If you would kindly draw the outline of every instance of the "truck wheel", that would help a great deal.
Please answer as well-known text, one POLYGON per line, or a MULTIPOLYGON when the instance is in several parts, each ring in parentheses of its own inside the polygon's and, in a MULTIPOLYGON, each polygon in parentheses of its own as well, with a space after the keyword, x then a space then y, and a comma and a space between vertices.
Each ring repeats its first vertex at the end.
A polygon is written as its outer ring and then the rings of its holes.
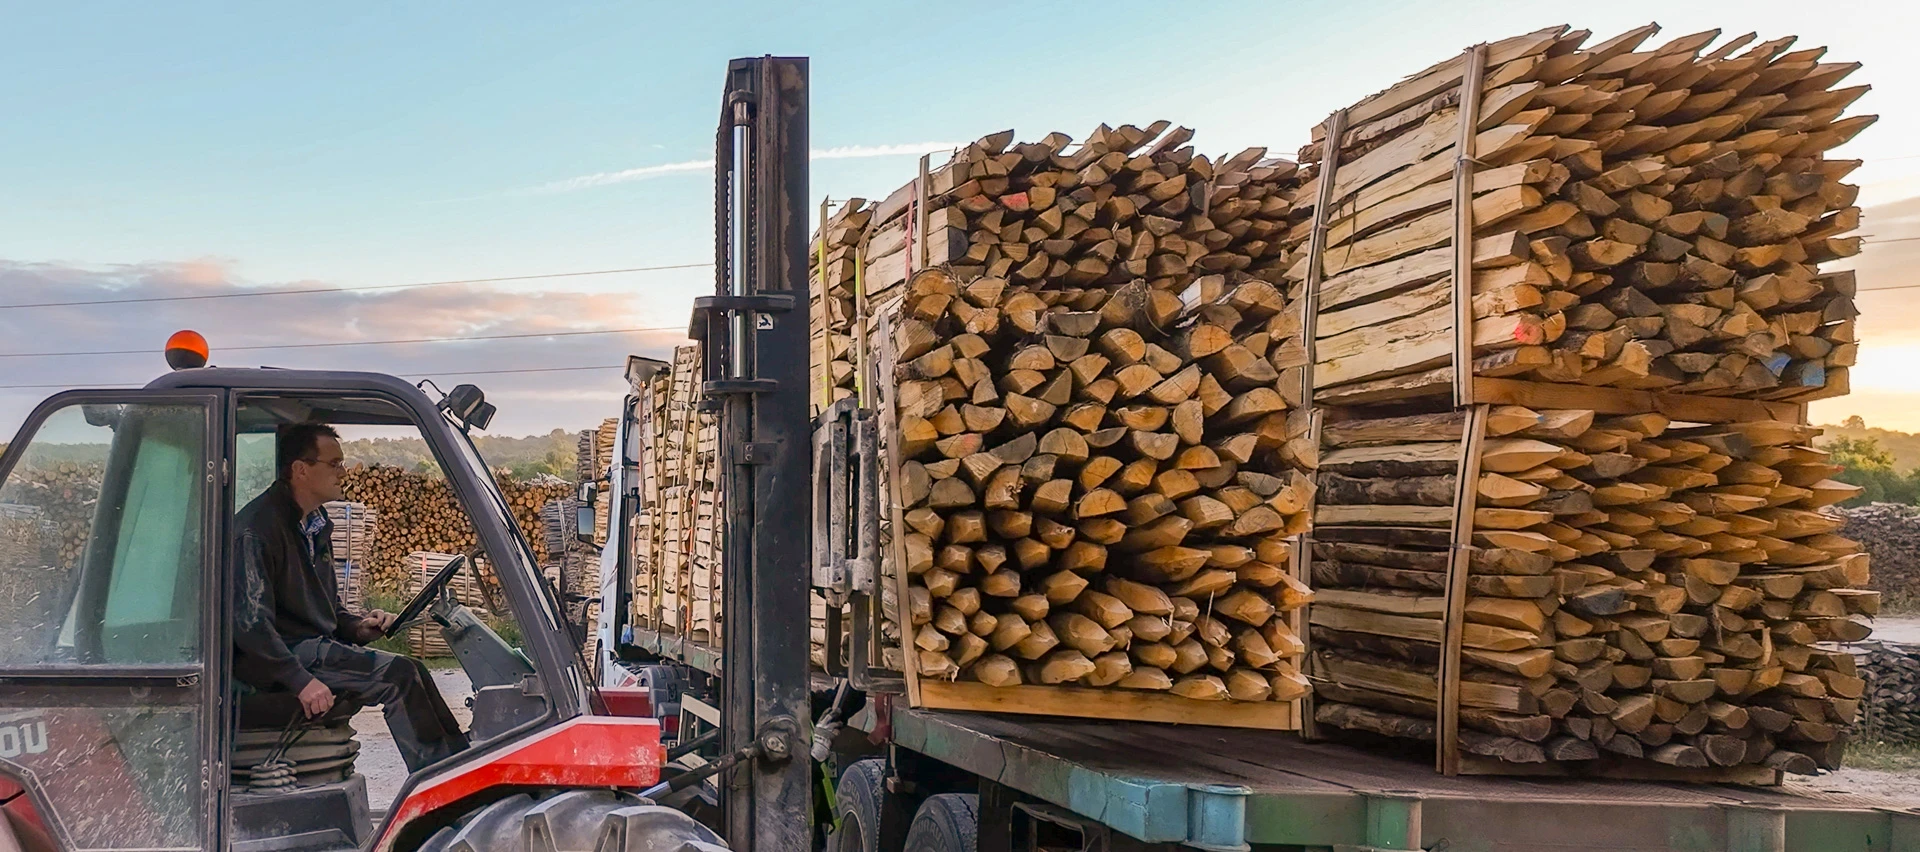
POLYGON ((905 848, 914 852, 976 852, 978 827, 978 795, 946 793, 932 796, 923 802, 914 818, 906 839, 905 848))
POLYGON ((652 804, 629 794, 603 790, 571 790, 540 797, 520 793, 492 803, 431 835, 420 847, 421 852, 726 852, 724 840, 680 811, 652 804))
POLYGON ((837 827, 831 835, 828 847, 829 852, 880 852, 881 826, 889 799, 885 789, 886 761, 881 759, 865 759, 853 763, 842 773, 836 791, 836 815, 837 827))

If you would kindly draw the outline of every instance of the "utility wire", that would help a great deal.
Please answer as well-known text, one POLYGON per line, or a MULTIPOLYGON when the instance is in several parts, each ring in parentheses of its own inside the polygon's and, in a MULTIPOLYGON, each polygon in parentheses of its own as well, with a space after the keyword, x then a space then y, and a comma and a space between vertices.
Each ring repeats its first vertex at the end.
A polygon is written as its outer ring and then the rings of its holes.
POLYGON ((168 302, 275 296, 323 294, 376 291, 463 284, 475 284, 552 279, 712 267, 711 263, 682 264, 515 276, 422 282, 399 284, 278 290, 245 291, 225 293, 32 303, 0 305, 0 310, 168 302))
MULTIPOLYGON (((399 376, 403 378, 426 378, 456 376, 567 372, 615 369, 625 369, 625 364, 609 365, 571 366, 563 367, 529 368, 413 373, 399 376)), ((116 383, 96 383, 71 382, 65 383, 31 384, 12 384, 0 385, 0 389, 99 388, 133 388, 144 387, 145 383, 120 382, 116 383)))
MULTIPOLYGON (((216 352, 224 352, 390 345, 499 340, 640 333, 664 331, 685 331, 685 326, 656 327, 544 332, 361 341, 353 341, 211 347, 216 352)), ((139 354, 151 356, 156 350, 150 347, 141 349, 17 353, 0 353, 0 358, 94 356, 139 354)))

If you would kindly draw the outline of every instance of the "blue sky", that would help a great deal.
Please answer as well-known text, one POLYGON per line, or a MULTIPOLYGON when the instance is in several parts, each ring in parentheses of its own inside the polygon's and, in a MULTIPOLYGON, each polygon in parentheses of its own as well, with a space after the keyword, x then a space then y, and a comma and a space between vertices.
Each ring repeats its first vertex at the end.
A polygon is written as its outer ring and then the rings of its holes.
MULTIPOLYGON (((917 150, 1014 126, 1023 137, 1165 118, 1197 128, 1200 149, 1225 153, 1256 144, 1291 153, 1320 117, 1468 45, 1567 21, 1605 36, 1654 19, 1669 37, 1715 26, 1833 46, 1832 57, 1869 63, 1857 77, 1876 87, 1856 108, 1884 116, 1846 155, 1867 158, 1865 205, 1920 196, 1920 59, 1910 56, 1917 15, 1897 3, 1828 3, 1814 16, 1800 3, 1105 3, 540 4, 13 4, 8 10, 9 47, 0 61, 0 244, 1 284, 24 293, 162 293, 294 284, 353 286, 696 262, 711 259, 711 171, 699 168, 556 191, 572 179, 710 158, 723 65, 732 56, 774 53, 813 57, 813 147, 857 154, 894 145, 917 150)), ((684 326, 688 298, 712 286, 704 270, 475 287, 472 303, 341 297, 215 300, 180 309, 0 310, 0 353, 158 342, 190 322, 226 345, 612 327, 684 326)), ((672 344, 673 333, 558 344, 374 347, 249 357, 286 365, 384 367, 394 372, 587 363, 672 344)), ((617 374, 498 380, 504 432, 578 428, 612 411, 617 374)), ((159 367, 158 357, 0 358, 0 376, 29 383, 140 381, 159 367)), ((813 194, 880 196, 909 178, 914 157, 896 154, 816 160, 813 194)), ((0 390, 0 422, 10 429, 41 390, 0 390)), ((1883 406, 1892 416, 1916 398, 1883 406)))

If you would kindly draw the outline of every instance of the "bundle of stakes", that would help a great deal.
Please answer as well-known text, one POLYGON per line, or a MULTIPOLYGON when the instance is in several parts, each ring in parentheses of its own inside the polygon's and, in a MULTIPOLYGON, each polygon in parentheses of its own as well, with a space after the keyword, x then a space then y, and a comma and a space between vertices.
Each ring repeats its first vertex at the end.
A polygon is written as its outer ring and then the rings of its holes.
POLYGON ((983 138, 877 207, 853 201, 827 221, 815 270, 815 364, 820 404, 864 390, 879 400, 898 474, 887 485, 898 511, 897 550, 906 579, 907 662, 920 678, 1010 685, 1074 685, 1156 691, 1199 700, 1292 701, 1309 690, 1296 665, 1302 647, 1290 617, 1311 595, 1289 572, 1289 537, 1305 531, 1312 488, 1304 419, 1294 407, 1300 385, 1298 352, 1274 345, 1299 326, 1277 286, 1295 166, 1256 149, 1216 161, 1186 148, 1191 132, 1162 124, 1098 129, 1076 148, 1064 133, 1017 145, 1010 130, 983 138))
POLYGON ((640 388, 640 477, 634 534, 631 617, 637 626, 717 646, 721 643, 722 558, 724 535, 719 477, 718 415, 700 411, 701 353, 695 345, 675 348, 670 369, 655 374, 650 385, 640 388))
POLYGON ((1312 569, 1317 598, 1310 617, 1320 723, 1379 734, 1434 741, 1457 483, 1464 467, 1473 487, 1457 695, 1460 751, 1510 764, 1573 761, 1599 766, 1644 761, 1687 769, 1753 767, 1803 774, 1837 767, 1864 691, 1851 654, 1819 649, 1815 643, 1860 641, 1878 604, 1859 545, 1835 534, 1843 519, 1821 510, 1860 491, 1828 478, 1837 469, 1810 443, 1818 429, 1776 420, 1683 426, 1656 414, 1619 416, 1507 406, 1487 409, 1476 469, 1462 461, 1469 416, 1459 411, 1329 422, 1324 426, 1312 569))
POLYGON ((1588 32, 1560 26, 1486 45, 1480 64, 1463 55, 1433 66, 1330 117, 1300 154, 1312 174, 1294 197, 1302 210, 1325 206, 1325 214, 1288 232, 1290 298, 1300 299, 1317 279, 1314 384, 1323 403, 1359 404, 1446 391, 1452 376, 1454 236, 1463 213, 1471 228, 1471 345, 1478 376, 1797 402, 1842 395, 1856 354, 1852 275, 1821 275, 1817 265, 1859 252, 1857 188, 1844 180, 1861 162, 1824 157, 1873 122, 1876 116, 1841 116, 1868 86, 1837 87, 1859 64, 1821 61, 1825 48, 1793 49, 1793 36, 1760 43, 1751 33, 1714 46, 1717 29, 1647 46, 1659 27, 1650 25, 1589 45, 1588 32), (1473 67, 1481 69, 1479 89, 1463 94, 1473 67), (1464 156, 1471 183, 1454 177, 1464 156), (1462 134, 1463 116, 1474 117, 1473 135, 1462 134))

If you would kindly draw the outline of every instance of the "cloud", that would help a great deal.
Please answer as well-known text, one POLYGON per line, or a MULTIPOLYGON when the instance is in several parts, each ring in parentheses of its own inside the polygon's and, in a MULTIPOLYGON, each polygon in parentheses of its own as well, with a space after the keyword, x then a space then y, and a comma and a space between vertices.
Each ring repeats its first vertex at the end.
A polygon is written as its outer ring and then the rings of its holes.
MULTIPOLYGON (((711 171, 716 163, 710 158, 647 166, 584 175, 543 184, 523 191, 529 194, 557 194, 683 173, 711 171)), ((809 155, 816 160, 851 159, 919 155, 933 153, 942 153, 962 147, 967 143, 941 142, 920 142, 897 144, 841 146, 813 150, 809 155)))
MULTIPOLYGON (((644 315, 632 294, 545 290, 513 292, 480 285, 448 285, 389 291, 12 310, 0 309, 0 354, 148 349, 151 354, 0 358, 0 385, 91 387, 143 384, 166 369, 161 354, 166 336, 183 327, 199 330, 210 339, 215 364, 376 371, 415 378, 440 373, 623 364, 626 354, 665 355, 684 340, 684 316, 644 315), (639 333, 445 343, 235 351, 234 347, 329 341, 364 341, 655 327, 667 330, 639 333)), ((233 275, 230 264, 217 260, 94 267, 0 261, 0 302, 11 304, 246 292, 256 286, 233 275)), ((553 428, 582 429, 613 413, 623 385, 618 368, 590 371, 475 375, 450 378, 480 385, 501 410, 493 431, 499 434, 543 433, 553 428)), ((0 442, 6 441, 34 404, 58 388, 0 388, 0 442)), ((324 286, 322 282, 277 282, 275 287, 324 286)))

